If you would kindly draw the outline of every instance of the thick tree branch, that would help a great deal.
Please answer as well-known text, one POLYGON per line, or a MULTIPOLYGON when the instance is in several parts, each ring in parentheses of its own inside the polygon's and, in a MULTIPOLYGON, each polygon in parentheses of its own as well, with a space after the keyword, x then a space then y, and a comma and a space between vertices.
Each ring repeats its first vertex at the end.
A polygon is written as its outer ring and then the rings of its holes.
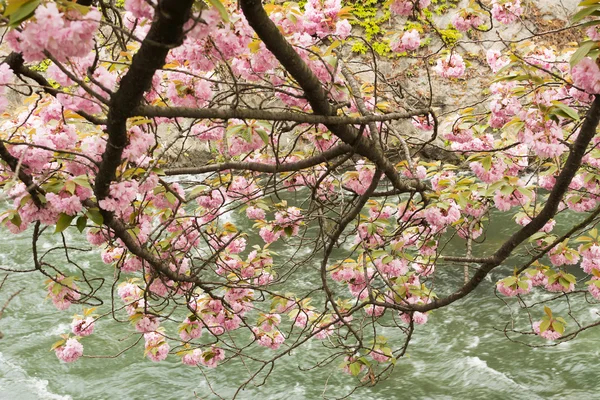
MULTIPOLYGON (((54 97, 56 97, 61 92, 51 86, 47 79, 41 74, 29 68, 24 64, 24 60, 21 54, 16 52, 11 52, 3 61, 8 65, 16 75, 28 78, 34 81, 47 93, 54 97)), ((88 121, 96 125, 102 125, 106 124, 106 121, 102 119, 89 114, 83 111, 78 111, 74 111, 88 121)))
POLYGON ((177 118, 214 119, 221 119, 225 120, 234 118, 276 121, 284 121, 317 124, 315 123, 330 124, 365 124, 371 122, 389 121, 409 118, 413 116, 428 114, 430 111, 426 109, 421 109, 410 112, 398 112, 376 115, 369 115, 357 117, 321 115, 286 111, 273 111, 256 109, 224 108, 208 108, 200 109, 196 108, 174 107, 139 106, 133 110, 132 116, 177 118))
POLYGON ((583 123, 576 139, 572 146, 568 157, 544 206, 538 215, 532 219, 530 223, 523 227, 502 244, 498 250, 479 268, 468 282, 457 291, 446 297, 424 305, 414 305, 406 309, 423 312, 446 306, 464 297, 474 290, 490 272, 508 258, 515 248, 538 231, 556 214, 559 205, 568 189, 570 183, 576 174, 581 164, 582 159, 591 140, 596 134, 596 130, 600 121, 600 95, 596 95, 583 123))
MULTIPOLYGON (((315 114, 327 116, 332 116, 336 114, 335 109, 329 102, 329 98, 320 81, 285 38, 277 27, 268 16, 262 5, 262 0, 240 0, 239 4, 248 22, 268 49, 297 82, 303 90, 307 99, 315 114)), ((357 153, 373 162, 389 179, 396 189, 405 192, 423 191, 425 187, 422 183, 414 180, 406 180, 400 176, 391 162, 387 160, 378 147, 373 145, 372 140, 359 134, 358 130, 350 125, 346 125, 326 123, 327 128, 344 142, 354 147, 357 153)))
MULTIPOLYGON (((107 120, 108 142, 96 177, 94 190, 98 201, 107 198, 111 182, 116 180, 116 171, 121 162, 123 151, 128 142, 126 122, 141 101, 145 92, 150 88, 154 73, 164 65, 166 57, 170 49, 181 44, 184 38, 183 25, 188 20, 193 0, 164 0, 159 2, 156 12, 156 16, 148 33, 139 50, 133 57, 130 68, 122 79, 119 88, 111 98, 107 120)), ((110 213, 104 213, 105 220, 113 218, 110 213)))
POLYGON ((229 170, 237 170, 270 173, 291 172, 306 169, 331 160, 339 156, 352 151, 352 147, 344 144, 341 144, 312 157, 295 162, 280 164, 270 164, 254 162, 225 162, 217 164, 194 167, 173 168, 165 170, 165 174, 169 176, 189 174, 197 174, 229 170))

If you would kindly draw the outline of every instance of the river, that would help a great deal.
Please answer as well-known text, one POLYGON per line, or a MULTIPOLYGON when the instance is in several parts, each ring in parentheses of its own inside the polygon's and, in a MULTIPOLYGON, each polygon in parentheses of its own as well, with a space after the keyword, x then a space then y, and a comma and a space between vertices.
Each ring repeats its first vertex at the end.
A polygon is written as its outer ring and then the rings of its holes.
MULTIPOLYGON (((349 398, 365 399, 595 399, 600 398, 597 366, 600 350, 600 329, 586 330, 573 341, 552 347, 533 348, 507 340, 500 330, 511 316, 503 301, 493 295, 493 283, 513 268, 509 266, 495 273, 466 299, 431 314, 427 324, 418 327, 406 356, 399 360, 391 376, 373 387, 360 387, 349 398)), ((0 340, 0 400, 133 399, 192 399, 195 392, 200 399, 215 399, 200 370, 182 365, 177 356, 172 355, 159 364, 144 359, 141 345, 116 358, 83 358, 72 364, 60 363, 50 348, 60 334, 68 332, 72 313, 81 311, 77 305, 65 312, 58 312, 45 297, 44 277, 34 273, 11 275, 0 293, 0 307, 10 294, 21 288, 28 288, 11 302, 0 323, 4 338, 0 340)), ((327 352, 319 341, 313 341, 291 354, 279 360, 271 377, 261 387, 249 386, 238 395, 240 399, 277 399, 296 400, 340 397, 350 393, 359 381, 341 372, 336 366, 307 370, 317 358, 327 352)), ((137 338, 128 334, 132 329, 102 319, 97 323, 95 335, 83 340, 86 355, 116 354, 137 338)), ((5 240, 0 241, 0 262, 4 267, 25 269, 31 266, 30 238, 26 234, 13 236, 5 232, 5 240)), ((213 370, 203 369, 215 390, 225 398, 230 398, 238 386, 248 375, 241 364, 224 364, 213 370)), ((517 228, 506 216, 496 216, 486 244, 475 246, 476 253, 485 254, 517 228)), ((89 269, 110 276, 112 268, 102 263, 97 254, 85 254, 89 269)), ((583 303, 572 306, 576 314, 589 321, 600 308, 583 303)), ((437 266, 443 277, 459 285, 462 268, 437 266)), ((545 345, 542 339, 533 342, 545 345)))

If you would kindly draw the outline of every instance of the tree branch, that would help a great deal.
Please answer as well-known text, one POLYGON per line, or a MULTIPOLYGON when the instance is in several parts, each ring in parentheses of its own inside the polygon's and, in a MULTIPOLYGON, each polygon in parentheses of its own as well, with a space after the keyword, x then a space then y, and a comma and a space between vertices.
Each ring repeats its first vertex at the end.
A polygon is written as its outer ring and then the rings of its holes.
POLYGON ((352 151, 351 147, 344 144, 340 144, 315 156, 295 162, 280 164, 270 164, 254 162, 225 162, 217 164, 194 167, 173 168, 165 170, 165 174, 169 176, 188 174, 197 174, 229 170, 239 170, 269 173, 291 172, 309 168, 325 162, 352 151))
POLYGON ((311 114, 298 112, 282 111, 273 111, 257 109, 223 108, 204 108, 204 109, 180 107, 160 107, 143 105, 135 108, 132 112, 132 116, 177 118, 214 119, 221 119, 225 120, 234 118, 276 121, 284 121, 315 124, 318 123, 339 125, 344 124, 365 124, 371 122, 389 121, 410 118, 414 116, 426 114, 431 110, 424 109, 420 109, 409 112, 398 112, 376 115, 368 115, 357 117, 311 114))
POLYGON ((452 294, 446 297, 424 305, 413 305, 407 308, 411 310, 423 312, 446 306, 464 297, 474 290, 491 271, 502 263, 513 251, 517 246, 537 232, 556 214, 559 205, 568 189, 570 183, 579 169, 583 157, 590 142, 595 135, 600 119, 600 95, 596 95, 588 112, 561 172, 558 176, 555 184, 544 206, 538 215, 532 219, 530 223, 523 227, 502 244, 498 250, 478 269, 468 283, 452 294))
MULTIPOLYGON (((329 103, 328 95, 322 86, 320 81, 285 38, 278 28, 268 16, 262 5, 262 0, 238 0, 241 8, 248 22, 268 49, 296 81, 304 91, 305 95, 315 114, 327 116, 332 116, 336 114, 335 108, 329 103)), ((382 170, 395 188, 403 192, 424 191, 425 187, 421 182, 405 179, 400 176, 393 165, 372 142, 369 138, 359 134, 358 130, 349 125, 326 123, 328 129, 345 143, 355 147, 357 153, 373 162, 378 168, 382 170)))

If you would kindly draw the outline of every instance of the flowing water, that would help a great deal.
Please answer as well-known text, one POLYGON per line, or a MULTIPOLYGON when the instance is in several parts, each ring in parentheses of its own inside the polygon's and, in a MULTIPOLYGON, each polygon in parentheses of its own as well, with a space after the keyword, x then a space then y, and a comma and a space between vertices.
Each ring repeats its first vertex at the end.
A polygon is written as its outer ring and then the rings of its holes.
MULTIPOLYGON (((349 398, 371 399, 599 399, 600 382, 597 372, 600 349, 600 329, 585 331, 573 341, 553 347, 533 348, 507 340, 500 330, 511 316, 503 301, 493 295, 493 283, 511 270, 513 264, 503 270, 496 272, 466 299, 431 314, 427 324, 417 328, 406 357, 400 359, 388 379, 373 387, 360 387, 349 398)), ((34 273, 12 275, 0 292, 0 307, 10 294, 21 288, 28 288, 12 301, 0 323, 4 338, 0 340, 0 399, 12 400, 122 399, 182 399, 215 397, 200 370, 182 365, 177 356, 169 356, 165 362, 154 363, 144 358, 141 344, 116 358, 83 358, 72 364, 61 363, 49 349, 61 333, 69 332, 70 315, 81 310, 74 305, 68 312, 57 312, 49 301, 45 300, 44 277, 34 273)), ((325 368, 309 369, 316 360, 329 352, 316 340, 278 360, 274 371, 263 386, 250 385, 237 396, 241 399, 281 399, 292 400, 342 397, 350 392, 359 383, 356 379, 340 372, 337 361, 325 368)), ((127 334, 131 329, 110 321, 100 320, 93 336, 83 340, 86 355, 116 354, 138 338, 127 334)), ((26 269, 31 267, 30 237, 6 235, 0 243, 0 264, 5 267, 26 269)), ((228 399, 249 375, 242 364, 224 364, 213 371, 204 369, 214 390, 228 399)), ((475 253, 486 254, 517 228, 506 216, 500 216, 489 231, 487 244, 475 246, 475 253)), ((86 254, 88 270, 111 276, 110 267, 103 264, 97 254, 86 254)), ((441 275, 455 286, 460 284, 462 267, 439 267, 441 275)), ((573 306, 574 314, 591 321, 598 310, 582 302, 573 306)), ((459 246, 454 240, 449 246, 459 246)), ((385 334, 395 335, 388 329, 385 334)))

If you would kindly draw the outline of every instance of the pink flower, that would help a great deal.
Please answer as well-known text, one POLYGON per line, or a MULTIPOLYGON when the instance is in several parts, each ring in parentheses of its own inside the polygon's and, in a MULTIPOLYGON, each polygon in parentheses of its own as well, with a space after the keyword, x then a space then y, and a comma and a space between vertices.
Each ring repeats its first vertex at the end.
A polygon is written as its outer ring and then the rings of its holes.
POLYGON ((573 79, 573 83, 580 88, 591 94, 600 94, 600 69, 594 60, 588 57, 584 57, 579 63, 572 68, 571 75, 573 79))
POLYGON ((502 68, 510 63, 510 60, 507 58, 502 56, 501 52, 497 50, 489 49, 486 54, 486 60, 488 64, 492 70, 492 72, 496 73, 502 68))
POLYGON ((588 286, 588 290, 593 297, 598 300, 600 300, 600 288, 595 282, 599 280, 599 278, 594 276, 592 280, 588 286))
POLYGON ((393 51, 398 52, 403 52, 407 51, 416 50, 420 45, 420 36, 418 32, 414 29, 406 32, 400 37, 396 40, 390 43, 390 47, 393 51))
POLYGON ((523 10, 521 7, 520 0, 492 0, 492 8, 491 12, 493 18, 503 24, 510 24, 517 20, 518 17, 522 14, 523 10))
POLYGON ((181 340, 185 341, 189 341, 197 338, 201 336, 202 332, 202 324, 198 321, 192 321, 187 317, 183 322, 179 329, 180 336, 181 340))
POLYGON ((450 54, 444 59, 438 59, 436 65, 434 69, 436 73, 445 78, 459 78, 463 76, 465 72, 466 67, 462 57, 458 54, 454 53, 455 54, 450 54))
POLYGON ((163 335, 159 333, 155 332, 144 333, 146 356, 152 361, 156 362, 164 360, 168 355, 170 348, 163 335))
POLYGON ((595 25, 590 27, 586 30, 586 34, 591 38, 589 39, 596 41, 600 41, 600 33, 598 29, 600 28, 598 25, 595 25))
POLYGON ((48 295, 57 309, 62 310, 67 310, 73 301, 79 300, 80 294, 77 292, 78 288, 75 284, 73 277, 66 278, 61 275, 52 280, 48 281, 47 289, 48 291, 48 295))
POLYGON ((70 338, 66 340, 66 343, 56 348, 55 351, 56 356, 61 360, 65 362, 73 362, 82 356, 83 352, 83 345, 74 338, 70 338))
POLYGON ((536 321, 538 322, 534 322, 532 326, 535 333, 540 336, 548 340, 554 340, 559 339, 562 335, 561 333, 554 331, 552 327, 551 326, 543 332, 540 332, 540 326, 542 322, 543 321, 536 321))
POLYGON ((154 13, 154 7, 146 0, 126 0, 124 8, 128 11, 136 18, 146 18, 152 21, 154 13))
POLYGON ((264 220, 266 216, 265 211, 262 209, 257 207, 251 206, 249 206, 246 210, 246 214, 249 219, 258 220, 264 220))
POLYGON ((202 354, 200 361, 201 364, 209 368, 215 368, 220 360, 221 362, 225 357, 225 352, 220 348, 215 346, 211 346, 211 348, 204 351, 202 354))
POLYGON ((195 366, 196 366, 201 362, 202 356, 202 350, 198 349, 194 349, 194 350, 183 355, 182 359, 182 363, 186 365, 195 366))
POLYGON ((532 281, 529 279, 520 279, 517 277, 513 276, 501 280, 498 282, 496 287, 499 292, 506 296, 512 297, 521 294, 526 294, 530 292, 532 288, 532 281), (523 282, 526 287, 523 289, 523 282), (522 282, 520 287, 519 282, 522 282))
POLYGON ((160 324, 160 321, 155 316, 151 315, 145 315, 137 321, 135 327, 136 330, 141 333, 153 332, 156 331, 160 324))
POLYGON ((336 25, 335 35, 340 36, 341 39, 345 39, 350 35, 352 27, 351 26, 347 19, 344 19, 337 22, 336 25))
POLYGON ((452 19, 452 23, 456 29, 460 31, 465 32, 472 28, 478 28, 483 22, 479 16, 475 14, 466 12, 456 13, 452 19))
MULTIPOLYGON (((413 320, 415 324, 422 325, 426 323, 428 319, 428 315, 425 313, 423 313, 416 311, 412 314, 412 320, 413 320)), ((410 324, 411 319, 411 315, 407 313, 402 313, 401 312, 400 317, 403 322, 407 324, 410 324)))
POLYGON ((259 234, 262 239, 268 244, 274 242, 280 238, 283 232, 284 231, 273 232, 273 228, 264 227, 260 229, 259 234))
POLYGON ((385 362, 389 361, 390 357, 384 354, 382 351, 378 350, 374 350, 369 353, 369 354, 373 360, 377 361, 378 362, 385 362))
POLYGON ((88 317, 84 319, 79 316, 75 316, 71 324, 71 328, 73 333, 77 336, 82 336, 80 337, 88 336, 92 334, 94 330, 94 323, 95 321, 93 317, 88 317))

